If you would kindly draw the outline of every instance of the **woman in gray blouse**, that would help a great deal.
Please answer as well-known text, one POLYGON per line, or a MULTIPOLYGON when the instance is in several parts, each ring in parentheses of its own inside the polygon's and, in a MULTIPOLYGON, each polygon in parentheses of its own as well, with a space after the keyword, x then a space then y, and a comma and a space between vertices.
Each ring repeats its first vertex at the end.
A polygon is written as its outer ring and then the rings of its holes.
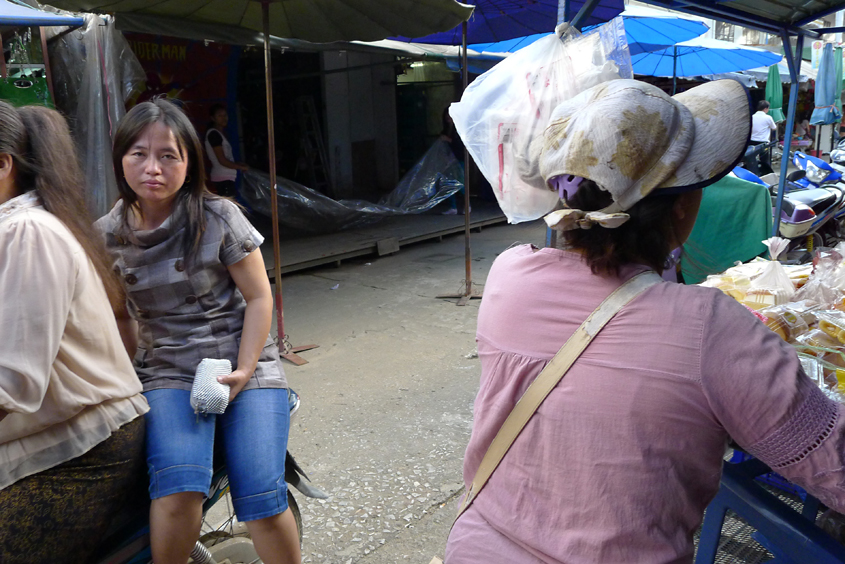
POLYGON ((301 561, 297 528, 287 502, 284 466, 289 425, 287 384, 276 347, 269 335, 274 301, 259 247, 263 239, 232 201, 215 196, 207 190, 200 143, 193 126, 179 108, 163 99, 137 105, 121 120, 115 135, 113 155, 121 197, 111 212, 97 222, 126 290, 128 316, 120 327, 151 409, 147 421, 147 460, 152 501, 150 519, 153 559, 157 564, 184 563, 200 533, 202 501, 210 487, 215 429, 223 442, 235 511, 239 519, 247 524, 259 555, 266 564, 301 561), (229 360, 235 370, 217 380, 230 386, 230 403, 222 415, 196 415, 190 404, 190 390, 198 364, 205 358, 229 360))

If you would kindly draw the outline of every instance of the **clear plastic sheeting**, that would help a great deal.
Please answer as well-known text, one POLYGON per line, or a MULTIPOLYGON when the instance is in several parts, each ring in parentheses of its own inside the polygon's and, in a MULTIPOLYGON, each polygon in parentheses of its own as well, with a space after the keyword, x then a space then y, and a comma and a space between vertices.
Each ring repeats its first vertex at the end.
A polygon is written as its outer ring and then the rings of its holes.
MULTIPOLYGON (((143 87, 145 80, 144 70, 122 34, 115 27, 114 17, 90 14, 78 14, 86 20, 83 26, 70 30, 66 27, 52 27, 46 29, 56 105, 68 118, 87 182, 86 203, 93 218, 106 214, 118 197, 117 184, 113 169, 111 156, 112 136, 118 122, 124 115, 126 100, 143 87)), ((48 6, 37 6, 41 10, 58 11, 48 6)))
MULTIPOLYGON (((430 210, 463 188, 463 167, 456 159, 447 143, 438 139, 426 153, 400 181, 396 188, 377 204, 361 200, 334 200, 314 190, 284 178, 277 178, 277 187, 279 222, 281 227, 308 233, 328 233, 367 225, 389 216, 420 214, 430 210)), ((240 194, 253 210, 267 216, 271 215, 269 181, 267 174, 252 170, 245 172, 240 194)))

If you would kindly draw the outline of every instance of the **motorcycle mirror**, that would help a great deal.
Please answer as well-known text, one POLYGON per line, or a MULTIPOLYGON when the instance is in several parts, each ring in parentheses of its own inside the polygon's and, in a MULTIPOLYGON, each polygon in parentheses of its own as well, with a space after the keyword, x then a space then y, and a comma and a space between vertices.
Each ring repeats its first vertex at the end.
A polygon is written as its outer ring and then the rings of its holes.
POLYGON ((802 179, 806 176, 806 171, 802 170, 797 170, 792 172, 787 175, 787 180, 791 182, 795 182, 802 179))

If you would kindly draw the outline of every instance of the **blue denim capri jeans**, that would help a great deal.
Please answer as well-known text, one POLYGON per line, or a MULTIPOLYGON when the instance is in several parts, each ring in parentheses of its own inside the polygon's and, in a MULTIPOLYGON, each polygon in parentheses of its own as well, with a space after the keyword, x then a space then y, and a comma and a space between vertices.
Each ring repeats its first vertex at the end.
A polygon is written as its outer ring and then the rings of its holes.
POLYGON ((219 431, 223 444, 234 509, 240 521, 256 520, 282 513, 288 508, 285 464, 290 418, 287 388, 258 388, 240 392, 222 415, 196 415, 190 405, 190 391, 174 389, 160 389, 144 392, 151 409, 145 418, 148 474, 150 478, 149 496, 154 499, 181 492, 198 492, 208 495, 212 479, 215 430, 219 431))

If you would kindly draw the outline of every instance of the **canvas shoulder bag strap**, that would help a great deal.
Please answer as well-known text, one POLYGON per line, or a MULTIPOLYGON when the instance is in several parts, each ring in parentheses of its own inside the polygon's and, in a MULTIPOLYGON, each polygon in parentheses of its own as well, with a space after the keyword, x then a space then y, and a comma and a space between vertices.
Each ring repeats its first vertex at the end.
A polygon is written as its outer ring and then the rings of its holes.
POLYGON ((650 287, 662 281, 661 277, 653 271, 647 271, 631 278, 609 295, 581 325, 536 378, 518 401, 498 432, 484 456, 475 475, 470 488, 465 495, 455 520, 456 521, 475 499, 529 420, 548 395, 552 391, 596 335, 623 307, 650 287))

